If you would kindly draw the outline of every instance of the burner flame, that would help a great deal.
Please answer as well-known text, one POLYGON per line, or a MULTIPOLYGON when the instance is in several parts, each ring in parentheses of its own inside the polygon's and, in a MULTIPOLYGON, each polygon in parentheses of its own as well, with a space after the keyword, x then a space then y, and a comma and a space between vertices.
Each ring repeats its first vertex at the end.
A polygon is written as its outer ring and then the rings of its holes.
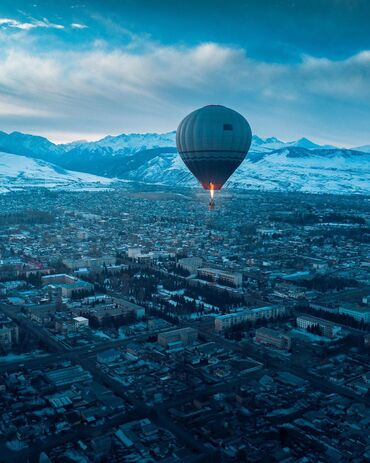
POLYGON ((214 185, 211 181, 210 186, 210 194, 212 201, 214 198, 214 185))

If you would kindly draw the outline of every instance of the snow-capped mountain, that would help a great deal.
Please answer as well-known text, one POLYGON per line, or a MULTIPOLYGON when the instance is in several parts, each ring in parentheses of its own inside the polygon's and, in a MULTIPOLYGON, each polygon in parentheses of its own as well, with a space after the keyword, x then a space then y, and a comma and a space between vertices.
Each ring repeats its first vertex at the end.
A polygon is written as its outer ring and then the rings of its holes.
MULTIPOLYGON (((54 179, 56 165, 62 168, 107 177, 174 186, 196 186, 197 182, 187 170, 176 151, 175 142, 175 131, 162 134, 124 134, 116 136, 108 136, 96 142, 80 141, 62 145, 57 145, 44 138, 15 132, 8 135, 0 131, 0 150, 47 161, 54 164, 50 178, 54 179)), ((364 146, 361 150, 336 148, 328 145, 319 145, 305 138, 289 142, 282 141, 274 137, 262 138, 254 135, 249 153, 246 159, 228 182, 228 187, 271 190, 343 193, 353 193, 370 194, 370 153, 366 153, 368 146, 364 146)))
POLYGON ((330 145, 321 145, 317 144, 306 138, 301 138, 295 141, 288 142, 284 142, 274 137, 271 137, 263 139, 259 137, 254 135, 252 138, 252 142, 251 146, 250 151, 267 152, 284 148, 285 147, 296 147, 308 149, 326 149, 337 148, 330 145))
MULTIPOLYGON (((62 164, 72 164, 82 159, 88 161, 99 158, 103 159, 116 157, 119 158, 141 151, 165 148, 171 148, 175 151, 176 141, 176 132, 172 131, 164 134, 151 133, 137 134, 123 134, 116 136, 107 136, 97 141, 92 142, 84 141, 76 141, 66 144, 55 144, 43 137, 15 132, 8 134, 4 132, 0 132, 0 151, 24 155, 62 164)), ((309 149, 318 149, 335 148, 327 145, 319 145, 305 138, 289 142, 284 142, 274 137, 270 137, 264 139, 254 135, 252 138, 252 143, 250 151, 268 152, 286 147, 294 146, 309 149)))
POLYGON ((273 152, 258 160, 253 160, 253 152, 243 163, 228 182, 229 186, 235 188, 246 188, 264 190, 289 191, 297 191, 315 193, 360 194, 370 194, 370 155, 362 152, 340 149, 324 149, 308 150, 304 148, 288 147, 273 152))
POLYGON ((116 136, 107 136, 100 140, 93 142, 82 141, 80 142, 73 142, 69 144, 60 145, 68 152, 77 148, 95 152, 101 149, 104 152, 110 152, 112 155, 130 153, 150 149, 164 147, 172 147, 176 145, 176 132, 172 131, 164 134, 149 133, 141 134, 123 134, 116 136))
POLYGON ((0 192, 22 189, 32 187, 41 187, 57 189, 78 190, 89 188, 104 188, 108 187, 113 183, 112 179, 105 178, 85 173, 68 171, 60 167, 41 160, 33 159, 23 156, 0 152, 0 192))
MULTIPOLYGON (((296 191, 316 193, 330 193, 347 194, 351 193, 364 194, 370 194, 370 155, 365 153, 347 150, 308 150, 304 148, 289 147, 267 153, 251 152, 227 183, 225 187, 277 191, 296 191)), ((165 153, 154 157, 134 170, 129 171, 126 178, 152 183, 159 183, 171 185, 197 186, 196 181, 184 165, 179 155, 165 153)))

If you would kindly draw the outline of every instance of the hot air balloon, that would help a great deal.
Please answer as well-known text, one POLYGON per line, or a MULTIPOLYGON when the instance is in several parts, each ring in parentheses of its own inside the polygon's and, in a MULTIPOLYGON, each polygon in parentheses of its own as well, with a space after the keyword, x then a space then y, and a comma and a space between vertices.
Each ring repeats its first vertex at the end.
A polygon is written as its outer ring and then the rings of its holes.
POLYGON ((179 125, 176 135, 177 149, 186 166, 206 190, 210 190, 211 198, 210 207, 214 208, 214 191, 222 188, 225 183, 244 159, 250 147, 252 135, 250 126, 246 119, 236 111, 220 105, 208 105, 194 111, 184 118, 179 125))

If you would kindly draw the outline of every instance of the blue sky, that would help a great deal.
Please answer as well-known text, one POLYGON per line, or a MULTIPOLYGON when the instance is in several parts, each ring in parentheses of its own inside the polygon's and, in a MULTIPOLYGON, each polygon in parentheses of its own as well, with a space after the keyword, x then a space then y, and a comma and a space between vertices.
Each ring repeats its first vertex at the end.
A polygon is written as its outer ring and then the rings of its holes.
POLYGON ((15 130, 44 135, 57 142, 79 139, 97 139, 108 134, 173 130, 186 113, 204 104, 217 103, 226 105, 243 113, 250 122, 253 132, 262 136, 276 136, 288 141, 305 136, 317 141, 344 146, 353 146, 370 143, 370 2, 366 0, 266 0, 250 1, 188 0, 54 1, 32 1, 2 0, 0 4, 0 130, 9 132, 15 130))

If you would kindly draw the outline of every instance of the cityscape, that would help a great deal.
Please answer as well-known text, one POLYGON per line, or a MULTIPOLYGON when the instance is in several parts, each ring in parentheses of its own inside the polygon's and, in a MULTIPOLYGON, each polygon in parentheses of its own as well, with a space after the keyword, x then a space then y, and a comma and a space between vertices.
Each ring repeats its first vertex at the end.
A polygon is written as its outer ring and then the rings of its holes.
POLYGON ((22 0, 0 0, 0 463, 370 463, 370 1, 364 0, 22 0))
POLYGON ((216 210, 208 210, 206 197, 188 189, 174 191, 154 187, 141 191, 54 192, 46 189, 25 190, 1 195, 1 283, 0 378, 2 412, 0 424, 2 461, 261 461, 363 461, 370 457, 369 429, 370 383, 369 351, 370 345, 369 212, 368 197, 247 192, 221 193, 216 210))

